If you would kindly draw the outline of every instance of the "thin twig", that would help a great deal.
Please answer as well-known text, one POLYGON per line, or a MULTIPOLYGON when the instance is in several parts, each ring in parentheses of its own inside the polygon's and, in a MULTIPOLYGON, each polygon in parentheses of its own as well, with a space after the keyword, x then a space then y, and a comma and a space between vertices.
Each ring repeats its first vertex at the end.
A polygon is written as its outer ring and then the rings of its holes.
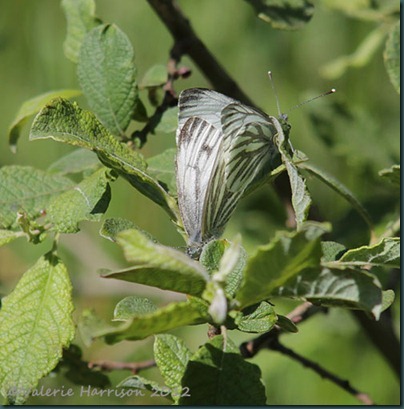
POLYGON ((148 361, 129 363, 122 362, 106 361, 99 361, 89 362, 88 365, 89 368, 98 368, 102 370, 110 371, 117 370, 130 370, 133 374, 137 374, 141 370, 147 369, 156 366, 156 362, 153 360, 146 360, 148 361))
MULTIPOLYGON (((279 338, 285 332, 279 326, 275 326, 272 330, 254 339, 242 344, 240 348, 242 355, 249 358, 254 356, 262 349, 268 349, 282 353, 290 358, 299 362, 306 367, 311 369, 321 376, 322 378, 327 379, 334 383, 341 388, 352 395, 364 404, 370 405, 374 404, 368 395, 357 390, 350 385, 349 381, 344 380, 333 374, 318 364, 302 356, 280 343, 279 338)), ((293 323, 298 324, 304 321, 315 314, 326 311, 326 309, 312 305, 310 302, 305 302, 294 309, 287 316, 293 323)))
POLYGON ((374 403, 370 397, 366 394, 359 391, 351 386, 348 380, 344 380, 333 374, 315 362, 308 359, 300 355, 289 348, 280 343, 278 338, 274 338, 268 347, 268 348, 272 350, 277 351, 300 363, 307 368, 311 369, 323 378, 329 380, 340 387, 347 392, 353 396, 364 404, 369 405, 374 405, 374 403))
POLYGON ((169 108, 177 105, 177 99, 173 96, 171 92, 165 91, 163 100, 160 105, 157 106, 152 116, 148 118, 148 120, 144 127, 140 130, 134 131, 131 136, 131 140, 139 140, 141 148, 147 141, 147 137, 149 133, 153 134, 156 128, 161 121, 161 119, 165 111, 169 108))
POLYGON ((177 52, 176 57, 178 61, 182 55, 187 54, 195 62, 205 76, 211 83, 214 88, 220 92, 224 93, 252 106, 252 102, 215 58, 194 31, 189 21, 184 15, 177 5, 173 0, 148 0, 149 5, 151 6, 167 28, 174 39, 176 45, 172 48, 177 52))

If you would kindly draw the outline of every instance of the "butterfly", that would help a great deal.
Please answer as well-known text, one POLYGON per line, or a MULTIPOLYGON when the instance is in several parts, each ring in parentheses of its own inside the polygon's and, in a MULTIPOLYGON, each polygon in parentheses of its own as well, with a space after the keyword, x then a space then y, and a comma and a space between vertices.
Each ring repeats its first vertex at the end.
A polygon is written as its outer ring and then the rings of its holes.
POLYGON ((222 94, 208 89, 192 88, 182 91, 179 97, 179 107, 178 126, 176 136, 177 149, 176 162, 176 178, 179 210, 188 239, 188 248, 199 247, 214 238, 219 238, 242 196, 252 189, 272 170, 281 164, 278 147, 274 142, 275 138, 281 138, 283 142, 287 140, 290 128, 286 117, 276 118, 222 94))

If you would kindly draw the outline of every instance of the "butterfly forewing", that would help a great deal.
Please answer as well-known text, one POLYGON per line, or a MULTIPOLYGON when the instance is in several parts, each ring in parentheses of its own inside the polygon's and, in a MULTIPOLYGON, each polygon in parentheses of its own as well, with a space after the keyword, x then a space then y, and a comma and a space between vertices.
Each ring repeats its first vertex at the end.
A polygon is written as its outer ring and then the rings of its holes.
POLYGON ((279 164, 279 153, 273 141, 273 139, 277 133, 273 120, 277 121, 276 119, 247 106, 239 104, 231 104, 225 107, 222 112, 222 129, 224 136, 223 148, 226 165, 226 179, 228 188, 232 191, 236 191, 242 189, 244 191, 253 185, 257 180, 265 175, 279 164))
POLYGON ((211 177, 215 172, 216 164, 221 156, 220 152, 222 139, 220 135, 220 131, 201 118, 192 117, 187 120, 179 132, 176 165, 177 190, 179 199, 179 207, 184 227, 192 243, 197 243, 202 242, 203 233, 205 222, 204 209, 210 187, 211 177))
POLYGON ((237 101, 217 92, 211 90, 199 88, 193 88, 182 91, 179 97, 179 119, 177 135, 178 140, 179 133, 187 120, 192 117, 198 117, 205 120, 216 128, 221 130, 221 112, 223 108, 232 103, 237 103, 237 101))

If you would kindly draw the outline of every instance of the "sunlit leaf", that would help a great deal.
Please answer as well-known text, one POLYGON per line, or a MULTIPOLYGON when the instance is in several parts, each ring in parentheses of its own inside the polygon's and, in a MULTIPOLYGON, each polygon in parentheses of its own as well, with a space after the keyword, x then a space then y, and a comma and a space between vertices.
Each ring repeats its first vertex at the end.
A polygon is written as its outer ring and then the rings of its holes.
POLYGON ((286 282, 302 274, 305 270, 320 268, 320 261, 322 254, 319 234, 325 233, 320 225, 317 227, 319 235, 310 237, 309 231, 302 230, 298 232, 289 233, 281 232, 268 244, 258 247, 256 254, 249 258, 245 271, 242 285, 236 296, 242 307, 248 306, 267 299, 279 288, 282 288, 286 282))
POLYGON ((348 250, 337 262, 347 265, 354 266, 366 266, 370 265, 375 266, 386 266, 396 268, 400 268, 400 238, 384 238, 377 244, 370 246, 364 246, 354 249, 348 250))
POLYGON ((41 212, 47 208, 52 197, 58 196, 62 192, 69 190, 75 184, 69 178, 55 174, 50 174, 38 169, 27 166, 14 166, 5 166, 0 169, 0 228, 8 228, 16 225, 17 216, 20 211, 25 212, 28 218, 35 218, 41 215, 41 212))
POLYGON ((8 130, 10 149, 15 153, 17 149, 17 142, 23 127, 27 122, 31 116, 39 112, 43 107, 45 105, 57 97, 65 98, 67 99, 81 94, 81 90, 63 89, 62 90, 50 91, 32 98, 23 103, 8 130))
POLYGON ((205 288, 208 278, 208 274, 200 264, 184 254, 170 247, 168 247, 152 242, 149 237, 137 230, 134 229, 121 232, 117 236, 117 242, 123 249, 127 260, 133 264, 132 267, 102 275, 105 278, 113 278, 140 284, 158 287, 162 289, 180 292, 193 295, 200 295, 205 288))
POLYGON ((400 183, 401 177, 401 172, 400 165, 393 165, 392 167, 388 169, 384 169, 380 171, 379 170, 379 175, 388 180, 397 188, 399 189, 401 185, 400 183))
POLYGON ((197 306, 188 302, 181 302, 177 303, 173 303, 146 314, 141 314, 134 316, 129 320, 113 329, 111 328, 95 332, 97 337, 103 336, 108 344, 112 344, 124 340, 138 340, 143 339, 149 336, 187 325, 201 324, 207 321, 207 317, 204 312, 197 306))
POLYGON ((2 307, 0 311, 0 330, 2 335, 0 339, 0 382, 1 392, 10 404, 22 404, 41 378, 46 375, 55 367, 62 355, 62 349, 68 346, 74 336, 74 326, 71 315, 73 311, 71 296, 72 288, 66 268, 60 260, 53 253, 49 253, 39 259, 37 263, 24 274, 12 293, 2 300, 2 307))
POLYGON ((114 313, 114 321, 126 321, 136 316, 147 314, 156 311, 157 309, 156 305, 149 300, 150 299, 134 296, 128 296, 123 299, 115 306, 114 313))
POLYGON ((80 49, 83 40, 86 33, 98 25, 102 23, 100 19, 95 16, 95 4, 94 0, 62 0, 61 4, 67 20, 67 34, 63 45, 65 56, 75 63, 77 63, 80 49))
POLYGON ((146 164, 141 154, 132 150, 125 144, 119 142, 96 118, 91 112, 83 110, 75 103, 71 103, 62 99, 56 99, 42 109, 35 119, 31 129, 30 136, 31 140, 51 138, 57 141, 93 150, 105 166, 113 169, 133 186, 145 195, 165 209, 173 220, 177 220, 178 209, 175 200, 160 186, 156 180, 146 173, 146 164))
POLYGON ((79 229, 78 223, 85 220, 94 221, 99 221, 101 217, 107 209, 111 198, 108 173, 109 171, 104 168, 97 171, 92 175, 62 194, 53 198, 50 202, 47 211, 47 216, 52 223, 55 230, 62 233, 76 233, 79 229))
POLYGON ((52 173, 56 173, 61 175, 72 174, 90 171, 94 171, 96 169, 101 166, 101 164, 97 157, 93 152, 83 149, 77 149, 73 151, 62 157, 53 163, 48 167, 48 171, 52 173))
POLYGON ((128 38, 119 28, 113 25, 101 25, 91 30, 84 38, 80 50, 77 71, 80 84, 91 108, 103 124, 115 135, 123 135, 132 117, 138 96, 138 92, 136 84, 136 69, 134 65, 134 51, 128 38))
POLYGON ((160 334, 155 337, 154 348, 154 356, 158 367, 162 375, 167 386, 173 391, 172 397, 176 402, 181 395, 177 392, 181 390, 181 380, 184 374, 188 362, 191 357, 191 353, 182 339, 170 334, 160 334))

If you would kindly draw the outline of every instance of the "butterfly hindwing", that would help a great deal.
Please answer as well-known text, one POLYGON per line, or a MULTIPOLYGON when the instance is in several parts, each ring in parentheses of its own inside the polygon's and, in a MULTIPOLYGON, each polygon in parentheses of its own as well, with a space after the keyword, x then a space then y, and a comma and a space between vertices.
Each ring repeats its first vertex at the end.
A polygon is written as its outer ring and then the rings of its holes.
POLYGON ((220 135, 220 131, 201 118, 191 117, 186 121, 184 125, 180 130, 178 136, 178 144, 176 162, 177 191, 179 199, 179 207, 184 226, 191 242, 201 242, 204 228, 203 226, 205 203, 210 188, 211 178, 215 171, 216 164, 221 154, 220 152, 222 139, 220 135))

